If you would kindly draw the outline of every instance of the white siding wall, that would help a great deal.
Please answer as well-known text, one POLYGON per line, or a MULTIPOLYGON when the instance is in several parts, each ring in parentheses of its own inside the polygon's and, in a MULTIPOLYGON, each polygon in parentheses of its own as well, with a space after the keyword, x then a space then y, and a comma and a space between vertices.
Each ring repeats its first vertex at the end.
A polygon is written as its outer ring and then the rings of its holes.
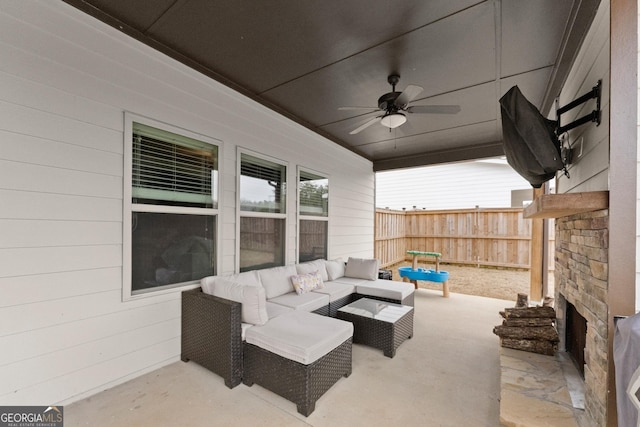
POLYGON ((371 163, 144 46, 61 2, 4 0, 0 12, 0 216, 0 405, 67 403, 180 359, 180 294, 174 293, 122 302, 123 123, 125 110, 222 141, 220 256, 218 272, 232 272, 236 264, 236 164, 237 146, 282 159, 289 164, 289 211, 287 263, 296 262, 295 179, 297 165, 326 173, 330 178, 330 257, 373 256, 374 176, 371 163))
POLYGON ((532 189, 531 185, 507 164, 494 163, 486 161, 469 162, 440 165, 376 173, 376 206, 380 208, 401 209, 413 209, 413 205, 418 209, 464 209, 479 206, 484 208, 511 207, 511 190, 532 189))
MULTIPOLYGON (((563 106, 591 90, 598 80, 602 79, 602 123, 598 126, 591 122, 569 131, 569 141, 574 150, 573 164, 569 167, 570 178, 566 178, 562 173, 558 173, 557 192, 560 193, 609 190, 608 172, 609 168, 609 90, 610 68, 610 36, 609 32, 610 10, 609 1, 602 1, 600 7, 559 97, 559 105, 563 106)), ((562 115, 562 123, 566 124, 590 112, 595 109, 595 100, 592 100, 562 115)), ((550 117, 555 119, 555 112, 551 112, 550 117)))

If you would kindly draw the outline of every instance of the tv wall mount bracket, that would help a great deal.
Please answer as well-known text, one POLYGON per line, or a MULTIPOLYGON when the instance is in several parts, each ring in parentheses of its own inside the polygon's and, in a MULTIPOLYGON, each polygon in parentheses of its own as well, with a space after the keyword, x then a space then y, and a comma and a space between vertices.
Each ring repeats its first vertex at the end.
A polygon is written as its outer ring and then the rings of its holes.
POLYGON ((591 91, 581 96, 575 100, 564 106, 556 109, 557 121, 556 135, 560 135, 574 128, 586 123, 595 122, 598 127, 601 122, 601 96, 602 80, 598 80, 597 84, 593 87, 591 91), (565 125, 562 125, 561 120, 561 115, 587 102, 592 99, 596 99, 596 109, 589 113, 565 125))
POLYGON ((598 127, 601 122, 601 98, 602 80, 598 80, 597 84, 593 87, 591 91, 581 96, 575 100, 564 106, 556 109, 557 120, 555 133, 560 140, 561 148, 560 146, 562 162, 564 165, 564 172, 565 176, 569 177, 568 166, 573 162, 573 150, 571 146, 567 144, 565 145, 566 140, 561 136, 570 130, 587 123, 595 122, 598 127), (561 115, 591 100, 596 98, 596 108, 589 113, 563 126, 561 120, 561 115))

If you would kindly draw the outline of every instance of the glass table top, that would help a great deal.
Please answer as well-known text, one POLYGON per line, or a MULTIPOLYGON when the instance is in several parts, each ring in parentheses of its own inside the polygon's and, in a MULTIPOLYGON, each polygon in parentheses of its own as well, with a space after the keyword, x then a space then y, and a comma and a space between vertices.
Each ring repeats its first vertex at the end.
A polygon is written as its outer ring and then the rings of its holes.
POLYGON ((411 311, 414 307, 396 304, 372 299, 366 298, 362 298, 358 300, 338 309, 338 311, 369 318, 391 323, 394 323, 400 319, 406 314, 411 311))

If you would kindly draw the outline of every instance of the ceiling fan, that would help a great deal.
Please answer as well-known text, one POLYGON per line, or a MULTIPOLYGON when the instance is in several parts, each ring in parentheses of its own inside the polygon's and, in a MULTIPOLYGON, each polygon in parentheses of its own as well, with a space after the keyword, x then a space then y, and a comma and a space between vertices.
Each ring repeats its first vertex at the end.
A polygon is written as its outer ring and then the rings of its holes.
POLYGON ((398 127, 407 121, 406 113, 431 114, 456 114, 461 110, 459 105, 425 105, 409 106, 408 104, 418 95, 423 91, 423 87, 412 85, 407 86, 403 92, 398 92, 394 89, 400 78, 396 73, 388 76, 387 82, 392 85, 392 91, 381 96, 378 100, 378 108, 370 107, 339 107, 338 110, 370 110, 370 112, 382 111, 382 114, 371 119, 350 132, 350 134, 356 134, 377 122, 391 129, 398 127))

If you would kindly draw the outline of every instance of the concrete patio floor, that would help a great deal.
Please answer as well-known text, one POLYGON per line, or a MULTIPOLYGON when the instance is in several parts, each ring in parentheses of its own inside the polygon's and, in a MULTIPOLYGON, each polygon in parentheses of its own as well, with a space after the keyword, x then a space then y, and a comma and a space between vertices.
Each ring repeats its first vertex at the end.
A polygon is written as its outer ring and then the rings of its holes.
POLYGON ((294 404, 257 385, 249 387, 242 384, 232 389, 226 388, 221 378, 193 362, 177 362, 65 407, 65 426, 228 426, 232 425, 299 426, 454 426, 495 427, 500 425, 500 341, 492 332, 493 327, 501 322, 498 312, 514 303, 507 301, 452 293, 450 298, 442 298, 442 292, 420 289, 415 296, 414 337, 401 345, 393 359, 385 357, 380 350, 353 344, 353 372, 349 378, 342 378, 317 402, 315 411, 307 418, 298 414, 294 404))

